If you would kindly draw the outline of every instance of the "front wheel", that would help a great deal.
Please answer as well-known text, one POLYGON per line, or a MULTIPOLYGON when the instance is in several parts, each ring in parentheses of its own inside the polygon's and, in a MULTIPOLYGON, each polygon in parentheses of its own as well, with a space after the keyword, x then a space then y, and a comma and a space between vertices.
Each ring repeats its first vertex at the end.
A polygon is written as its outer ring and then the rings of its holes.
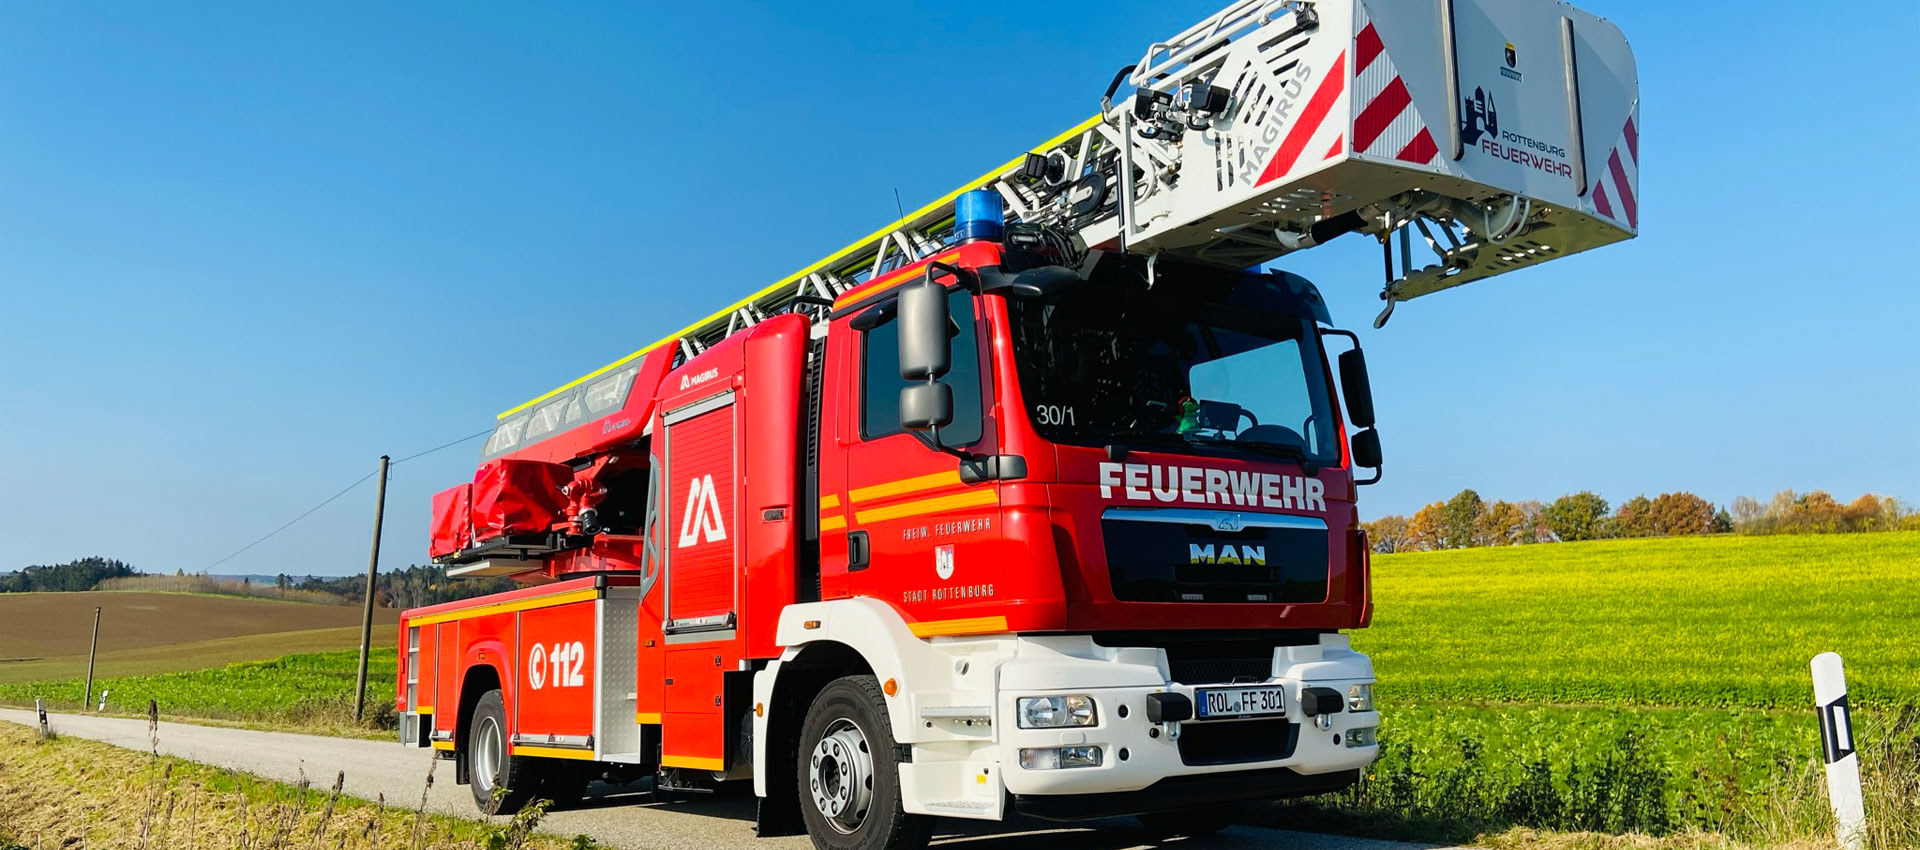
POLYGON ((508 815, 515 814, 531 802, 542 783, 537 758, 508 755, 504 702, 500 690, 494 689, 483 694, 475 704, 468 726, 467 751, 471 791, 477 806, 485 814, 508 815))
POLYGON ((816 697, 803 722, 797 760, 800 809, 816 850, 917 850, 927 844, 932 830, 928 816, 906 814, 902 805, 894 742, 881 688, 873 676, 847 676, 829 683, 816 697))

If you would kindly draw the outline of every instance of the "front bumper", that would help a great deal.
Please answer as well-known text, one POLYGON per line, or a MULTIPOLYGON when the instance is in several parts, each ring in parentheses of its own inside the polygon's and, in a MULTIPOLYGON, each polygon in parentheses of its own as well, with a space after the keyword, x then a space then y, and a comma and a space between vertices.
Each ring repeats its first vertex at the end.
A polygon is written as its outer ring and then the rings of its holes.
POLYGON ((1378 713, 1345 711, 1307 718, 1301 710, 1301 691, 1310 687, 1331 687, 1345 694, 1349 685, 1374 681, 1369 659, 1349 649, 1345 635, 1323 635, 1317 645, 1276 648, 1270 683, 1282 687, 1288 712, 1254 719, 1158 722, 1149 719, 1148 694, 1172 692, 1193 699, 1196 687, 1227 683, 1171 682, 1161 649, 1101 647, 1082 637, 1020 637, 1017 655, 1000 667, 996 726, 1004 783, 1020 811, 1050 818, 1095 817, 1169 809, 1204 802, 1227 802, 1321 793, 1348 786, 1378 755, 1378 745, 1348 746, 1349 730, 1379 726, 1378 713), (1019 697, 1085 693, 1097 702, 1097 722, 1089 727, 1019 729, 1016 708, 1019 697), (1021 765, 1021 749, 1100 746, 1100 765, 1059 769, 1028 769, 1021 765))
POLYGON ((1018 813, 1047 820, 1068 821, 1182 810, 1196 807, 1335 792, 1350 786, 1359 779, 1359 769, 1320 774, 1300 774, 1289 768, 1167 777, 1142 790, 1085 794, 1044 794, 1014 795, 1014 807, 1018 813))

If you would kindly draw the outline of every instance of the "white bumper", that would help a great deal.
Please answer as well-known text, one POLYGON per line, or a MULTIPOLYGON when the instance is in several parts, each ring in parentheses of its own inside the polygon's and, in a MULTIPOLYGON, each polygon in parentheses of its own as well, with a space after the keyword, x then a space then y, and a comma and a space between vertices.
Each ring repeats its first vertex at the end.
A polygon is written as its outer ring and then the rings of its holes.
POLYGON ((1378 727, 1378 712, 1345 710, 1315 718, 1303 716, 1301 694, 1306 687, 1331 687, 1345 697, 1349 686, 1374 681, 1370 659, 1349 649, 1345 635, 1326 635, 1315 645, 1275 649, 1273 679, 1285 692, 1286 713, 1252 720, 1221 720, 1157 723, 1148 719, 1147 695, 1169 691, 1193 699, 1196 685, 1221 684, 1172 682, 1160 650, 1151 648, 1105 648, 1083 637, 1024 637, 1016 639, 1017 654, 1000 667, 994 721, 1005 788, 1017 795, 1064 795, 1140 791, 1166 778, 1283 768, 1306 776, 1361 769, 1377 757, 1378 746, 1347 746, 1351 729, 1378 727), (1096 701, 1096 724, 1068 729, 1019 729, 1015 704, 1020 697, 1085 694, 1096 701), (1102 761, 1096 766, 1036 770, 1021 767, 1021 749, 1097 745, 1102 761))
MULTIPOLYGON (((770 707, 785 669, 818 641, 842 645, 858 652, 889 694, 886 705, 895 741, 911 749, 900 765, 902 801, 908 812, 986 820, 1004 819, 1010 798, 1030 813, 1062 820, 1155 810, 1177 801, 1241 800, 1334 790, 1377 756, 1377 746, 1348 746, 1352 730, 1378 726, 1378 714, 1345 710, 1347 687, 1374 681, 1370 659, 1351 650, 1345 635, 1322 635, 1314 644, 1274 648, 1270 665, 1241 665, 1239 675, 1254 674, 1283 689, 1286 714, 1253 720, 1185 721, 1176 725, 1149 720, 1148 695, 1169 692, 1193 699, 1195 687, 1222 684, 1214 681, 1176 681, 1164 650, 1152 647, 1104 647, 1085 636, 989 635, 917 638, 889 605, 873 598, 857 598, 788 606, 782 613, 779 641, 788 648, 782 658, 755 676, 755 704, 770 707), (1097 721, 1090 726, 1061 729, 1019 729, 1016 706, 1022 696, 1090 695, 1096 702, 1097 721), (1022 767, 1021 749, 1099 746, 1099 765, 1047 770, 1022 767), (1330 688, 1341 694, 1341 711, 1306 718, 1300 700, 1304 688, 1330 688)), ((753 719, 754 764, 766 765, 772 710, 753 719)), ((756 793, 767 796, 766 770, 755 769, 756 793)))

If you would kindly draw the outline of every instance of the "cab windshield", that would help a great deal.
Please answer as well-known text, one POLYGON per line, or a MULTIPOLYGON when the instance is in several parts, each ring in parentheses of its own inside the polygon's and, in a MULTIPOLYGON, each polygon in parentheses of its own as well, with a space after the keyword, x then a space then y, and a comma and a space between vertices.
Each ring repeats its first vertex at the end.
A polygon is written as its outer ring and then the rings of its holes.
POLYGON ((1103 268, 1106 272, 1047 299, 1008 299, 1020 379, 1032 422, 1042 436, 1054 442, 1081 445, 1113 445, 1190 454, 1220 453, 1277 457, 1316 467, 1338 462, 1336 427, 1312 312, 1318 294, 1301 294, 1280 277, 1239 273, 1180 274, 1163 269, 1151 287, 1137 268, 1103 268))

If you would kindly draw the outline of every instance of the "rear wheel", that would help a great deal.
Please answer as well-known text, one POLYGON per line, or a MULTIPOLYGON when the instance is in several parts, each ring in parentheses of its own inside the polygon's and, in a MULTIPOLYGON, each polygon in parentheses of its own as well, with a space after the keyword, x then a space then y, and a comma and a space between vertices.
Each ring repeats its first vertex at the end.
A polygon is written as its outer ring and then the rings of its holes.
POLYGON ((477 806, 483 813, 508 815, 518 812, 532 800, 542 784, 540 760, 530 757, 509 755, 503 696, 497 688, 484 693, 476 703, 469 723, 466 753, 469 761, 470 788, 477 806))
POLYGON ((881 689, 873 676, 848 676, 829 683, 815 699, 803 723, 797 762, 800 806, 811 839, 818 850, 917 850, 927 844, 932 829, 929 817, 907 814, 902 806, 897 765, 893 757, 895 745, 881 689))

